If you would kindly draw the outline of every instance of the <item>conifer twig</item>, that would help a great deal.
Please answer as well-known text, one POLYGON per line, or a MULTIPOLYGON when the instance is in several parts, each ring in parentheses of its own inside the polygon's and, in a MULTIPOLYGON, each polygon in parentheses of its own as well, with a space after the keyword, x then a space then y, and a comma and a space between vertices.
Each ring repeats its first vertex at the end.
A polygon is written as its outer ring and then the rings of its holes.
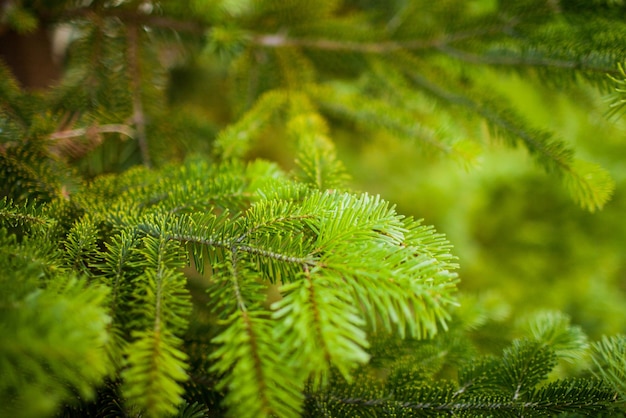
MULTIPOLYGON (((189 20, 183 20, 161 15, 151 14, 128 10, 119 10, 113 8, 98 10, 98 16, 114 18, 130 26, 146 26, 154 28, 166 29, 195 34, 202 34, 207 30, 206 26, 197 21, 189 20)), ((79 18, 90 18, 94 15, 93 7, 84 7, 63 12, 62 18, 69 20, 79 18)), ((44 20, 53 21, 57 21, 50 16, 44 16, 44 20)))
POLYGON ((130 126, 122 124, 104 124, 106 125, 92 126, 88 127, 55 132, 49 135, 49 139, 53 140, 80 137, 81 136, 105 133, 118 133, 131 138, 134 138, 134 131, 130 126))
POLYGON ((535 57, 526 58, 518 56, 492 56, 475 54, 453 48, 446 44, 442 44, 435 47, 440 51, 454 58, 467 62, 477 64, 484 64, 508 66, 518 66, 541 67, 578 70, 589 71, 610 74, 616 74, 620 72, 612 67, 603 67, 590 65, 586 66, 584 62, 569 60, 558 59, 547 57, 543 58, 535 57))
POLYGON ((148 167, 151 165, 147 141, 145 126, 145 117, 141 95, 141 78, 139 62, 139 53, 138 49, 139 39, 138 27, 135 23, 128 25, 128 50, 127 48, 131 88, 132 92, 133 114, 132 121, 135 126, 136 134, 143 162, 148 167))
POLYGON ((515 21, 508 24, 484 28, 472 31, 466 31, 447 34, 437 38, 431 39, 420 39, 401 41, 363 42, 347 41, 327 39, 318 39, 290 38, 282 34, 258 34, 252 38, 252 43, 268 48, 301 47, 324 50, 341 51, 347 51, 378 54, 395 52, 401 50, 416 50, 436 48, 452 43, 477 37, 500 34, 508 32, 515 26, 515 21))
POLYGON ((134 138, 134 130, 129 126, 121 124, 108 124, 106 125, 95 125, 83 128, 63 130, 55 132, 49 135, 48 139, 54 143, 49 147, 53 153, 59 156, 75 158, 80 158, 101 144, 103 140, 101 133, 118 133, 124 136, 134 138), (87 142, 82 141, 82 137, 86 138, 87 142))

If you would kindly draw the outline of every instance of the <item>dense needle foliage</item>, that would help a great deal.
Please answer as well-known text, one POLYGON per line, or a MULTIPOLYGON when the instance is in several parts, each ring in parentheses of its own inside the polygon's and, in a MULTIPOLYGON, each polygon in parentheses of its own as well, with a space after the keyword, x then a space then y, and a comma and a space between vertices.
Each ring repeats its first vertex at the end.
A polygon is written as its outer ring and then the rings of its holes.
POLYGON ((515 328, 502 321, 504 304, 484 296, 458 293, 458 261, 448 240, 426 222, 402 214, 382 196, 357 190, 338 154, 388 137, 424 154, 454 161, 471 170, 487 147, 523 148, 541 167, 579 207, 592 213, 606 206, 616 187, 608 171, 576 155, 573 145, 524 115, 507 86, 496 88, 495 78, 517 76, 533 87, 587 94, 607 93, 606 113, 616 120, 624 114, 626 7, 621 1, 398 1, 330 0, 53 1, 5 0, 0 2, 0 294, 0 416, 294 417, 299 416, 611 416, 625 411, 626 342, 620 334, 592 342, 566 313, 547 309, 519 319, 515 328))

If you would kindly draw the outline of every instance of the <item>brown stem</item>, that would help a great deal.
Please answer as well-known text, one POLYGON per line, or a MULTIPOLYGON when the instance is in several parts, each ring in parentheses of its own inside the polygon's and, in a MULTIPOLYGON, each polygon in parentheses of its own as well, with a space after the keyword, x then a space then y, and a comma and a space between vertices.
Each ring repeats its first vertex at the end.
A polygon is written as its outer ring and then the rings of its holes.
POLYGON ((6 30, 0 33, 0 60, 5 62, 21 85, 28 90, 40 90, 47 89, 61 78, 61 69, 59 63, 55 61, 50 34, 46 27, 39 27, 35 31, 27 33, 19 33, 11 29, 6 30))
MULTIPOLYGON (((129 26, 148 26, 153 28, 170 29, 176 31, 199 34, 204 34, 207 28, 206 25, 199 22, 188 20, 179 20, 165 16, 150 14, 127 10, 121 10, 112 8, 97 11, 99 16, 115 18, 129 26)), ((69 20, 79 18, 89 18, 93 13, 92 8, 78 8, 80 9, 68 10, 60 18, 49 17, 49 20, 54 22, 62 20, 69 20)))
POLYGON ((111 133, 118 133, 131 138, 134 136, 134 131, 128 125, 118 124, 109 124, 103 125, 69 130, 65 130, 52 133, 49 137, 49 139, 54 140, 61 139, 78 137, 90 134, 111 133))
POLYGON ((455 42, 478 37, 505 33, 510 30, 516 23, 512 22, 511 23, 472 31, 467 31, 449 34, 433 39, 421 39, 401 41, 365 42, 360 42, 325 39, 318 39, 290 38, 282 34, 260 34, 253 37, 252 42, 257 45, 268 48, 300 47, 323 50, 340 51, 344 51, 379 54, 390 53, 402 50, 419 50, 437 48, 455 42))

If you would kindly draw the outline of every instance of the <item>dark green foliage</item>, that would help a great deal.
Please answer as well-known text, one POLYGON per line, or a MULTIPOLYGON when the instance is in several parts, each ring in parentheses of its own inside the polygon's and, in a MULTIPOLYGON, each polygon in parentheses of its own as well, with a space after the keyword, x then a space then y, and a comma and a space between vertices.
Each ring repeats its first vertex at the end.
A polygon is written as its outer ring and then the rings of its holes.
MULTIPOLYGON (((586 379, 571 379, 547 381, 547 375, 555 364, 556 356, 550 348, 542 343, 528 340, 516 340, 500 357, 472 358, 459 368, 457 380, 429 380, 441 372, 442 366, 451 360, 441 356, 441 349, 436 346, 438 341, 414 343, 409 351, 406 343, 392 349, 384 348, 382 360, 377 358, 375 348, 371 363, 374 369, 361 371, 358 376, 359 383, 350 385, 337 376, 329 390, 309 393, 306 403, 306 416, 370 416, 437 417, 456 416, 469 417, 488 416, 492 417, 549 416, 565 413, 574 413, 586 416, 595 416, 612 412, 615 393, 598 380, 586 379), (397 359, 402 352, 407 359, 399 363, 397 359), (437 366, 433 367, 432 358, 437 358, 437 366)), ((449 349, 453 347, 446 342, 445 347, 449 349)))
POLYGON ((363 144, 377 136, 392 136, 432 154, 444 154, 471 167, 492 138, 502 138, 507 146, 521 145, 544 170, 557 176, 580 206, 590 211, 602 208, 613 194, 613 181, 603 168, 575 157, 573 146, 545 127, 534 127, 508 98, 491 87, 494 74, 514 71, 534 83, 566 88, 584 80, 588 87, 611 89, 609 114, 622 114, 626 33, 622 2, 482 1, 275 1, 24 1, 4 1, 0 8, 0 38, 7 30, 24 37, 38 29, 68 36, 56 58, 63 63, 62 79, 39 92, 17 82, 20 69, 0 63, 0 386, 0 416, 48 416, 197 417, 223 415, 240 417, 351 416, 536 416, 609 414, 623 406, 624 349, 621 337, 607 338, 593 345, 596 381, 582 364, 578 373, 562 377, 563 362, 585 361, 589 346, 585 334, 560 312, 543 312, 493 338, 493 347, 480 341, 498 319, 497 309, 457 295, 457 261, 446 238, 377 195, 354 191, 335 145, 345 136, 363 144))

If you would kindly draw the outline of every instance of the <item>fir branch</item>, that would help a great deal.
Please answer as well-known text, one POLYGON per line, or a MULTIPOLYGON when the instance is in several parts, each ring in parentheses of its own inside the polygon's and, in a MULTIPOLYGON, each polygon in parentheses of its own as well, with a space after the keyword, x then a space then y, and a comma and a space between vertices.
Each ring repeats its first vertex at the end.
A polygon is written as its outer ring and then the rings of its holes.
POLYGON ((108 290, 98 286, 88 286, 86 281, 67 274, 54 275, 45 289, 39 288, 35 282, 26 280, 27 270, 20 269, 4 273, 0 282, 4 291, 0 293, 0 326, 3 331, 3 337, 0 341, 0 373, 3 377, 0 381, 0 392, 7 401, 0 403, 0 415, 16 417, 51 416, 61 404, 76 395, 89 399, 93 397, 94 389, 111 370, 105 352, 108 336, 105 328, 110 318, 102 307, 108 290), (10 290, 17 285, 23 288, 23 295, 10 290))
POLYGON ((387 101, 375 98, 371 98, 355 92, 347 93, 342 91, 341 85, 335 86, 329 86, 314 87, 312 94, 320 103, 323 109, 333 114, 356 121, 363 125, 385 129, 397 135, 415 140, 442 153, 447 154, 453 153, 452 147, 440 141, 434 131, 418 122, 415 113, 396 107, 391 109, 387 101))
POLYGON ((49 147, 51 154, 66 158, 78 159, 102 144, 104 140, 102 133, 119 133, 123 139, 127 139, 124 137, 134 138, 135 134, 134 130, 127 125, 119 124, 107 124, 99 126, 94 125, 86 128, 82 128, 59 131, 53 133, 48 136, 51 142, 49 147))
POLYGON ((499 55, 492 53, 477 54, 452 47, 448 45, 438 45, 436 49, 449 56, 468 63, 477 64, 484 64, 498 66, 518 68, 523 67, 541 67, 563 70, 577 70, 596 73, 603 75, 617 75, 618 73, 614 66, 602 66, 596 65, 592 62, 588 63, 580 59, 573 59, 569 60, 554 58, 547 56, 526 56, 522 54, 518 55, 509 50, 499 55))
POLYGON ((369 356, 365 350, 369 345, 366 335, 363 330, 364 322, 357 310, 354 301, 349 294, 341 291, 340 283, 342 278, 322 269, 310 270, 306 267, 299 280, 280 287, 285 297, 272 306, 274 318, 282 325, 276 328, 276 338, 280 341, 284 351, 289 354, 290 366, 297 370, 301 379, 311 379, 311 383, 315 388, 327 386, 331 367, 335 368, 348 381, 352 380, 351 373, 355 367, 368 361, 369 356))
POLYGON ((103 133, 118 133, 127 137, 133 138, 135 132, 128 125, 120 124, 107 124, 103 125, 96 125, 85 128, 80 128, 55 132, 49 135, 49 140, 54 140, 72 138, 83 136, 91 136, 103 133))
MULTIPOLYGON (((175 243, 162 238, 148 236, 143 239, 144 246, 140 251, 144 258, 143 264, 149 268, 134 280, 133 300, 130 308, 135 312, 131 324, 133 330, 131 334, 132 341, 125 347, 126 367, 121 374, 124 381, 123 393, 128 402, 135 403, 149 415, 157 417, 175 412, 182 400, 183 388, 181 382, 187 380, 186 367, 187 356, 181 349, 182 342, 180 335, 186 330, 191 306, 188 290, 185 287, 186 281, 179 269, 183 264, 179 246, 175 243)), ((163 218, 159 222, 166 222, 163 218)))
POLYGON ((596 366, 594 374, 603 380, 614 389, 620 398, 622 403, 626 402, 626 336, 620 334, 613 336, 605 336, 599 341, 593 344, 593 354, 592 359, 596 366))
POLYGON ((68 234, 64 244, 64 257, 65 261, 72 270, 87 274, 91 265, 95 260, 97 252, 98 229, 94 222, 89 218, 85 217, 74 224, 68 234))
POLYGON ((560 174, 572 197, 583 207, 592 212, 602 207, 610 198, 614 189, 614 183, 609 174, 597 165, 574 159, 572 150, 562 141, 555 139, 552 133, 528 127, 508 106, 499 105, 491 98, 483 96, 481 101, 475 100, 464 94, 450 91, 422 75, 414 72, 408 66, 411 62, 415 62, 413 57, 403 54, 402 59, 408 76, 412 82, 448 105, 460 106, 480 115, 507 138, 515 146, 515 140, 520 139, 529 151, 548 172, 555 171, 560 174))
MULTIPOLYGON (((0 98, 3 98, 0 102, 0 110, 1 122, 5 116, 19 128, 25 130, 29 126, 30 118, 29 112, 27 109, 23 94, 20 90, 18 83, 11 71, 1 59, 0 61, 0 98)), ((3 151, 3 144, 0 144, 0 152, 3 151)))
POLYGON ((261 96, 250 110, 240 118, 238 122, 228 127, 220 133, 216 141, 215 146, 219 156, 226 160, 243 156, 247 151, 250 146, 250 141, 269 121, 288 101, 288 94, 283 91, 270 91, 261 96))
POLYGON ((270 416, 295 417, 302 404, 301 388, 302 384, 292 377, 288 369, 284 369, 282 354, 271 348, 273 344, 271 324, 268 313, 259 305, 258 296, 250 293, 256 286, 251 280, 251 271, 245 260, 239 260, 237 251, 231 251, 228 261, 227 274, 221 274, 219 279, 228 289, 228 293, 235 299, 220 297, 217 304, 226 310, 223 331, 211 341, 221 346, 209 356, 215 361, 210 370, 225 375, 218 385, 218 389, 229 389, 224 401, 237 416, 254 418, 270 416))
POLYGON ((281 33, 273 34, 257 34, 252 36, 252 43, 265 48, 284 48, 295 47, 328 51, 355 52, 370 54, 388 54, 404 50, 412 51, 427 50, 458 42, 465 40, 491 36, 510 32, 515 26, 515 21, 509 23, 480 28, 474 30, 454 32, 432 39, 420 39, 396 41, 370 42, 357 42, 340 40, 322 39, 290 38, 286 35, 281 33))
MULTIPOLYGON (((145 26, 153 28, 164 29, 197 35, 204 35, 208 26, 198 21, 190 19, 181 20, 170 16, 153 14, 121 8, 110 7, 112 8, 102 8, 96 11, 98 16, 113 19, 117 19, 123 22, 127 25, 140 27, 145 26)), ((59 16, 47 15, 42 15, 43 22, 72 21, 79 19, 86 19, 90 20, 94 18, 94 7, 83 7, 64 10, 59 16)))
POLYGON ((136 130, 136 134, 144 165, 151 166, 145 127, 146 119, 143 108, 143 102, 141 90, 141 74, 139 53, 140 43, 140 39, 139 26, 134 24, 127 26, 127 37, 128 41, 127 52, 127 56, 129 67, 129 73, 131 85, 133 113, 132 120, 136 130))
POLYGON ((568 170, 572 152, 564 147, 564 143, 549 141, 551 135, 545 132, 528 130, 524 125, 518 122, 493 106, 475 101, 464 95, 451 92, 416 73, 411 73, 409 76, 412 81, 431 94, 449 103, 470 109, 482 116, 493 125, 514 136, 522 140, 531 153, 538 154, 538 159, 546 169, 553 169, 568 170))
POLYGON ((612 93, 608 96, 607 100, 609 101, 609 110, 607 113, 608 116, 620 116, 623 114, 626 107, 626 65, 618 62, 618 73, 610 77, 614 84, 612 93))
MULTIPOLYGON (((536 374, 531 370, 550 369, 552 363, 545 361, 538 352, 533 352, 537 347, 546 354, 551 350, 546 346, 530 342, 516 341, 500 359, 491 357, 481 358, 469 357, 467 366, 459 372, 458 382, 437 379, 436 375, 427 373, 412 373, 403 364, 398 375, 391 374, 385 381, 376 383, 377 369, 368 371, 369 365, 358 372, 361 377, 357 383, 350 383, 336 379, 328 388, 307 395, 307 416, 317 416, 325 412, 335 416, 386 416, 392 414, 407 416, 472 417, 486 415, 493 417, 530 416, 552 416, 562 413, 572 413, 591 416, 614 411, 614 393, 602 381, 593 379, 568 379, 545 382, 547 375, 542 372, 536 374), (516 370, 513 374, 525 380, 521 392, 519 384, 506 383, 508 372, 516 370)), ((418 346, 406 353, 408 364, 423 362, 424 349, 418 346)), ((398 347, 388 345, 385 352, 377 355, 389 356, 393 362, 402 355, 398 347)), ((378 368, 392 366, 375 355, 373 359, 378 368)), ((442 347, 435 347, 435 353, 439 353, 442 347)), ((433 345, 432 340, 421 344, 433 345)), ((455 349, 446 343, 445 348, 455 349)))
POLYGON ((27 229, 26 226, 31 225, 34 227, 51 227, 57 222, 43 213, 42 208, 26 201, 21 205, 14 204, 12 200, 5 196, 4 198, 0 199, 0 225, 14 228, 19 227, 24 231, 27 229))

